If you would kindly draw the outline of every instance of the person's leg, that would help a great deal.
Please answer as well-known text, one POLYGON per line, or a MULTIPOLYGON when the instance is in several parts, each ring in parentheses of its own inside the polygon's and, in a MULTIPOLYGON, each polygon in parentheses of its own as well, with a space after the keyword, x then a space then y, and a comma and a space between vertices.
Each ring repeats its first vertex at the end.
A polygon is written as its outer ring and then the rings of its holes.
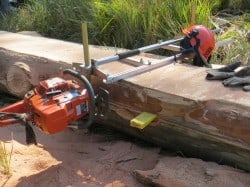
POLYGON ((1 4, 0 2, 0 10, 6 12, 10 11, 11 10, 11 6, 10 5, 9 0, 0 0, 1 4))

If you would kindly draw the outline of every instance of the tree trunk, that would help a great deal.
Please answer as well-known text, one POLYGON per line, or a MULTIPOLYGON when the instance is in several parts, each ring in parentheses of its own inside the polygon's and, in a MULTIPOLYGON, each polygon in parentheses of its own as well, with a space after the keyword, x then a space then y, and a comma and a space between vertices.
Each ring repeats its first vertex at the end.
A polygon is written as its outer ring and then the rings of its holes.
POLYGON ((0 54, 1 60, 0 67, 2 71, 0 73, 0 81, 2 90, 11 94, 17 97, 21 98, 29 91, 30 91, 33 86, 38 84, 41 81, 54 76, 62 76, 62 70, 66 68, 70 68, 72 66, 63 62, 58 62, 44 58, 32 56, 28 56, 24 54, 19 54, 15 52, 3 49, 0 48, 0 54))

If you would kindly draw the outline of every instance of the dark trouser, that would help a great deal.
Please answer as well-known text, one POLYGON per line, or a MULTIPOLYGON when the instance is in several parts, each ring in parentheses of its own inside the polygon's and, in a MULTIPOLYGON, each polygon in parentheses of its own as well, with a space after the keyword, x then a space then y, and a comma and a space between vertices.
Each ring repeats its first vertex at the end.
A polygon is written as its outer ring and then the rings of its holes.
POLYGON ((11 6, 10 5, 9 0, 0 0, 0 11, 7 12, 9 12, 11 10, 11 6))

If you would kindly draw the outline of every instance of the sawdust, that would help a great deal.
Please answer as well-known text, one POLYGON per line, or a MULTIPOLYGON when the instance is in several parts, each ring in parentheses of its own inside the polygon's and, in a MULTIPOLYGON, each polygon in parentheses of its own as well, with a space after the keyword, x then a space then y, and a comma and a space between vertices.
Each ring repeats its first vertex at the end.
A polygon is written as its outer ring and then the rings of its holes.
POLYGON ((25 143, 24 129, 20 126, 11 126, 0 129, 0 140, 5 142, 6 146, 10 150, 12 143, 14 148, 11 157, 11 170, 12 174, 10 177, 0 174, 0 187, 11 187, 15 186, 22 187, 32 186, 41 187, 46 186, 50 187, 63 186, 92 186, 97 187, 101 186, 108 187, 122 187, 126 186, 130 187, 157 186, 224 186, 236 186, 250 186, 249 174, 236 169, 196 159, 187 159, 174 156, 161 155, 159 148, 151 145, 144 144, 129 141, 129 139, 119 137, 120 135, 115 132, 111 131, 101 133, 85 131, 74 131, 69 129, 55 135, 47 135, 35 130, 39 144, 38 146, 32 145, 28 147, 25 143), (220 181, 230 181, 226 183, 220 183, 220 181), (11 140, 11 134, 13 134, 13 140, 11 140))

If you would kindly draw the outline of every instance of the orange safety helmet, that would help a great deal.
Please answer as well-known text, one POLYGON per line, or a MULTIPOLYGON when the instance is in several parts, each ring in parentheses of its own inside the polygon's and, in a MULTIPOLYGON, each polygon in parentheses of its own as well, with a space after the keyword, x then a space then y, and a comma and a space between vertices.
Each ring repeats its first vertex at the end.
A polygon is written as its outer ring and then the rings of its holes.
POLYGON ((215 40, 213 32, 206 27, 202 25, 194 25, 192 26, 187 28, 183 30, 183 32, 186 36, 186 38, 189 42, 189 43, 196 51, 201 57, 202 58, 208 62, 213 51, 215 47, 215 40))

